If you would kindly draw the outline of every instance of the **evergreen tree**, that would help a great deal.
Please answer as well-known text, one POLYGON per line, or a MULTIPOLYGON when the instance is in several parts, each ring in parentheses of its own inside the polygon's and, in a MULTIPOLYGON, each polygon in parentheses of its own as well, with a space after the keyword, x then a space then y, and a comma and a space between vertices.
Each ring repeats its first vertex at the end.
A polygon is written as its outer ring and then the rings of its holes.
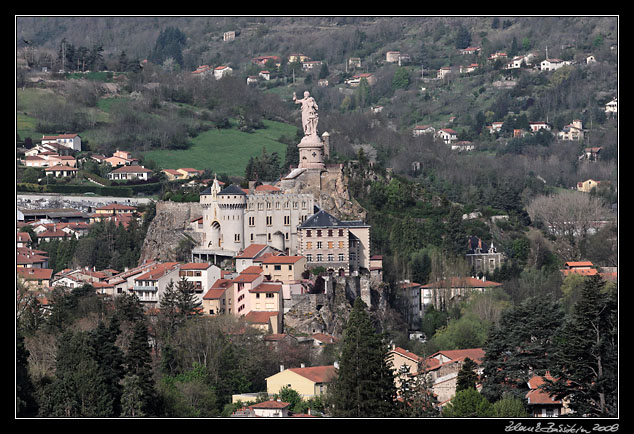
POLYGON ((549 368, 553 353, 555 349, 553 340, 562 324, 563 320, 563 312, 558 302, 554 301, 551 297, 540 296, 528 298, 520 304, 507 310, 502 313, 499 323, 491 329, 489 336, 484 346, 485 356, 482 364, 484 376, 482 394, 492 402, 500 400, 506 392, 522 399, 528 390, 527 381, 537 372, 544 373, 549 368))
POLYGON ((35 389, 28 372, 28 361, 29 353, 24 344, 24 337, 19 331, 16 335, 16 363, 15 367, 16 383, 16 401, 15 405, 16 411, 16 417, 34 417, 37 413, 37 403, 35 399, 35 389))
POLYGON ((431 380, 425 372, 422 363, 419 362, 416 375, 410 375, 410 368, 404 365, 399 370, 400 385, 398 391, 400 410, 400 416, 405 417, 434 417, 439 415, 438 402, 437 398, 433 391, 431 380))
POLYGON ((387 346, 382 335, 376 332, 369 315, 366 310, 366 305, 361 298, 356 298, 344 332, 341 354, 337 376, 331 387, 332 395, 333 413, 334 417, 388 417, 396 414, 397 407, 395 403, 396 391, 394 383, 394 375, 388 363, 387 346))
POLYGON ((110 417, 115 416, 113 409, 114 398, 109 390, 104 373, 94 357, 94 349, 90 341, 89 333, 81 331, 76 333, 66 332, 60 336, 56 355, 55 376, 51 382, 44 387, 40 395, 40 405, 39 416, 48 417, 110 417))
POLYGON ((121 387, 120 382, 123 379, 124 371, 123 363, 124 357, 123 351, 115 344, 120 332, 118 319, 114 317, 107 328, 103 322, 100 322, 97 328, 91 332, 91 344, 93 348, 93 357, 103 373, 105 385, 108 389, 110 394, 113 398, 113 414, 120 414, 120 408, 121 387))
POLYGON ((126 375, 123 380, 122 385, 121 408, 121 417, 144 417, 145 415, 143 410, 144 404, 144 391, 139 376, 134 374, 132 375, 126 375))
POLYGON ((462 417, 474 418, 479 417, 491 417, 495 414, 491 403, 475 389, 470 388, 458 392, 444 408, 442 412, 442 417, 451 417, 455 418, 462 417))
POLYGON ((131 376, 136 375, 139 380, 139 384, 142 390, 141 396, 143 401, 141 408, 142 412, 148 415, 153 415, 156 411, 156 394, 154 388, 153 374, 152 369, 150 347, 148 340, 148 333, 147 326, 144 321, 136 321, 133 326, 133 334, 125 358, 126 376, 131 376))
POLYGON ((601 417, 614 417, 618 415, 618 298, 616 286, 606 287, 605 283, 599 275, 587 277, 580 299, 575 306, 571 319, 567 321, 558 337, 553 357, 550 373, 554 380, 546 380, 546 391, 553 394, 558 399, 568 398, 572 409, 578 416, 601 417))
POLYGON ((468 357, 466 357, 461 368, 457 375, 456 392, 470 388, 476 389, 477 375, 475 371, 477 367, 476 363, 468 357))
POLYGON ((493 417, 508 418, 529 417, 529 416, 524 405, 524 401, 517 397, 505 395, 501 400, 497 401, 493 404, 493 417))

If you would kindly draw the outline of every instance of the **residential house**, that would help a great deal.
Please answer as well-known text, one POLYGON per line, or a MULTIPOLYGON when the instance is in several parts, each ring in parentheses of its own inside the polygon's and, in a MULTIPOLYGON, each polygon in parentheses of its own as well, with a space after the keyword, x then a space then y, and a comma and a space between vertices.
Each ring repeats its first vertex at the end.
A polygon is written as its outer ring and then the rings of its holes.
POLYGON ((539 376, 533 376, 527 383, 530 390, 525 394, 530 413, 533 417, 554 417, 563 416, 571 413, 567 400, 559 400, 555 398, 542 389, 546 379, 553 381, 553 377, 547 372, 545 377, 539 376))
POLYGON ((267 386, 267 392, 270 396, 278 394, 283 387, 289 387, 297 392, 304 399, 309 399, 314 397, 323 395, 327 390, 329 384, 334 380, 338 366, 334 365, 308 367, 304 367, 284 369, 284 365, 280 367, 280 372, 266 378, 267 386))
POLYGON ((216 79, 220 79, 227 75, 231 74, 233 70, 231 67, 224 65, 220 66, 219 66, 214 69, 214 78, 216 79))
POLYGON ((581 141, 584 137, 584 133, 581 120, 575 119, 572 123, 565 126, 562 131, 558 132, 557 137, 561 140, 572 140, 581 141))
POLYGON ((567 64, 567 63, 562 60, 554 58, 545 58, 540 64, 540 70, 543 71, 554 71, 558 69, 567 64))
POLYGON ((267 56, 259 56, 252 59, 253 63, 255 63, 261 66, 265 66, 269 61, 274 63, 275 66, 278 67, 281 65, 281 58, 278 56, 273 55, 269 55, 267 56))
POLYGON ((419 136, 425 134, 433 134, 435 131, 434 127, 433 127, 429 125, 416 125, 413 130, 413 136, 419 136))
POLYGON ((487 128, 491 134, 498 132, 500 132, 504 123, 503 121, 498 121, 496 122, 491 122, 493 123, 489 126, 487 126, 487 128))
POLYGON ((265 81, 269 81, 271 79, 271 75, 270 71, 266 70, 264 70, 259 72, 258 76, 265 80, 265 81))
POLYGON ((306 258, 306 268, 324 267, 328 272, 343 275, 349 275, 357 273, 361 268, 369 270, 370 246, 370 226, 361 221, 341 221, 323 210, 320 210, 307 219, 298 227, 299 243, 298 253, 306 258))
POLYGON ((305 270, 306 260, 305 256, 287 256, 280 255, 276 256, 269 256, 263 259, 261 263, 264 270, 264 275, 266 276, 272 281, 287 283, 294 283, 302 280, 302 274, 305 270))
POLYGON ((589 148, 585 148, 582 154, 579 158, 579 160, 581 160, 585 159, 591 161, 598 161, 600 158, 600 153, 602 149, 602 147, 587 147, 589 148))
POLYGON ((139 159, 133 158, 131 152, 118 150, 113 153, 113 155, 104 160, 113 167, 124 166, 133 166, 139 164, 139 159))
POLYGON ((81 151, 82 149, 81 137, 77 134, 61 134, 59 135, 47 136, 43 136, 41 140, 42 145, 50 143, 54 143, 59 144, 76 151, 81 151))
POLYGON ((592 179, 587 179, 589 180, 578 182, 577 185, 577 191, 589 193, 594 188, 598 188, 602 181, 596 181, 592 179))
POLYGON ((184 279, 193 284, 194 293, 198 301, 203 302, 203 297, 211 286, 221 278, 221 272, 220 268, 209 263, 192 262, 181 265, 180 268, 178 277, 184 279))
POLYGON ((157 265, 150 270, 140 275, 134 277, 133 293, 136 295, 142 304, 148 307, 158 307, 161 298, 168 284, 172 282, 176 285, 179 279, 178 274, 180 266, 179 262, 165 262, 157 265))
POLYGON ((449 145, 453 142, 457 140, 457 133, 453 130, 449 128, 445 128, 437 131, 436 136, 443 140, 444 143, 449 145))
POLYGON ((288 62, 291 63, 299 62, 303 62, 310 59, 309 57, 303 54, 299 53, 293 53, 288 56, 288 62))
POLYGON ((225 42, 234 40, 236 36, 236 32, 234 31, 227 31, 223 33, 223 41, 225 42))
POLYGON ((233 284, 231 279, 221 278, 216 280, 203 296, 202 299, 202 309, 204 314, 212 316, 227 313, 227 291, 231 290, 233 284))
POLYGON ((120 273, 118 273, 106 278, 106 282, 114 286, 114 293, 117 295, 134 293, 134 287, 136 278, 148 272, 157 267, 161 263, 154 261, 148 261, 150 262, 145 262, 136 267, 129 269, 127 269, 120 273))
POLYGON ((465 55, 474 54, 478 54, 481 50, 481 48, 479 47, 470 47, 472 46, 463 49, 460 49, 460 54, 465 55))
POLYGON ((16 232, 16 247, 20 248, 21 247, 27 248, 31 246, 32 240, 30 234, 27 232, 16 232))
POLYGON ((605 107, 605 111, 606 115, 611 116, 616 116, 618 113, 618 105, 617 98, 615 98, 607 103, 606 103, 605 107))
POLYGON ((505 260, 505 257, 503 253, 497 251, 497 250, 492 241, 488 246, 478 237, 472 236, 468 238, 467 245, 466 259, 475 274, 485 273, 492 273, 497 268, 501 267, 505 260))
POLYGON ((213 74, 213 69, 208 65, 200 65, 202 66, 198 66, 196 70, 192 71, 192 75, 196 77, 205 77, 209 76, 213 74))
POLYGON ((45 172, 46 176, 51 175, 55 177, 75 177, 78 171, 78 169, 74 167, 69 167, 71 166, 57 164, 57 165, 50 167, 45 168, 45 172))
POLYGON ((53 273, 52 269, 45 268, 21 267, 16 267, 17 277, 23 279, 26 288, 30 290, 45 289, 50 288, 53 273))
POLYGON ((235 257, 235 263, 236 271, 239 273, 249 267, 256 265, 256 261, 259 263, 258 259, 274 254, 275 255, 282 253, 273 247, 265 244, 250 244, 249 246, 239 252, 235 257))
POLYGON ((367 81, 368 85, 372 86, 376 84, 376 80, 375 76, 371 73, 360 73, 362 74, 357 74, 353 76, 345 81, 346 84, 352 87, 357 87, 360 83, 363 78, 367 81))
POLYGON ((460 73, 464 74, 468 74, 469 73, 474 72, 478 69, 479 65, 480 64, 474 63, 471 64, 466 66, 461 65, 460 68, 460 73))
POLYGON ((452 72, 452 68, 447 66, 446 67, 442 67, 438 70, 437 75, 437 79, 443 79, 448 76, 452 72))
POLYGON ((432 385, 432 390, 442 407, 455 396, 458 375, 466 359, 470 359, 477 365, 476 374, 481 375, 482 371, 481 365, 485 352, 480 348, 439 351, 426 358, 424 358, 402 348, 393 345, 389 353, 393 369, 397 375, 395 375, 395 384, 397 388, 406 376, 413 377, 425 374, 432 385))
POLYGON ((144 167, 134 165, 136 166, 123 166, 116 169, 108 173, 108 179, 113 180, 133 180, 137 179, 146 181, 150 178, 153 171, 144 167))
POLYGON ((495 60, 500 59, 507 58, 507 54, 503 52, 496 52, 489 55, 488 60, 495 60))
POLYGON ((322 61, 316 61, 308 60, 302 62, 302 69, 305 70, 311 70, 319 68, 322 65, 322 61))
POLYGON ((506 69, 518 69, 525 63, 525 59, 524 56, 514 56, 511 60, 511 61, 507 63, 506 69))
POLYGON ((532 132, 536 132, 542 129, 544 129, 548 131, 552 128, 545 122, 541 121, 536 121, 532 122, 529 122, 530 129, 532 132))
POLYGON ((249 404, 248 409, 249 413, 242 416, 251 417, 288 417, 289 413, 290 403, 277 400, 270 400, 250 405, 249 404))
POLYGON ((257 327, 262 329, 266 332, 275 334, 283 332, 283 307, 282 284, 264 281, 248 291, 245 298, 249 300, 249 303, 240 304, 246 300, 237 299, 238 313, 244 315, 246 321, 257 327), (240 311, 243 305, 244 309, 240 311))
POLYGON ((589 261, 569 261, 564 264, 564 269, 560 270, 563 276, 566 276, 570 274, 576 274, 584 276, 590 276, 598 274, 598 270, 594 267, 593 263, 589 261))
POLYGON ((431 300, 431 304, 437 309, 441 308, 464 299, 468 297, 473 291, 484 292, 489 289, 502 286, 502 284, 495 282, 486 280, 486 278, 479 279, 472 277, 451 277, 453 278, 444 279, 421 286, 422 292, 422 300, 431 300))
POLYGON ((175 180, 182 179, 180 180, 189 179, 204 174, 204 170, 200 170, 192 168, 180 168, 178 169, 163 169, 162 172, 166 175, 169 180, 175 180))
POLYGON ((16 264, 17 268, 37 268, 44 269, 49 267, 49 263, 48 252, 40 250, 36 250, 29 248, 21 247, 16 248, 16 264))
POLYGON ((392 63, 396 62, 400 62, 399 61, 401 57, 401 53, 398 51, 387 51, 386 54, 386 62, 392 63))

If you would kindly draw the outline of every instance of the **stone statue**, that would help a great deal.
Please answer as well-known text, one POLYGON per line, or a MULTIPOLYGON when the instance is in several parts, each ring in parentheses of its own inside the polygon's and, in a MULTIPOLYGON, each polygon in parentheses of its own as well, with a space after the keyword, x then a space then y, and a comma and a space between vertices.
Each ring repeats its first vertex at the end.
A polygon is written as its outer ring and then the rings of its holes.
POLYGON ((295 92, 293 94, 293 101, 297 104, 301 104, 302 122, 305 136, 317 135, 318 113, 317 114, 318 107, 317 103, 308 91, 304 91, 304 99, 297 99, 295 92))

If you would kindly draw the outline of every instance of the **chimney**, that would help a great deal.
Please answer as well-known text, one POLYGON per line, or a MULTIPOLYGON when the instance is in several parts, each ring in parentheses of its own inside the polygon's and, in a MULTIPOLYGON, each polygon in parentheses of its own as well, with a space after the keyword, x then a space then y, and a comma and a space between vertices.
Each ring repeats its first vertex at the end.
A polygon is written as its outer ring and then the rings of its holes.
POLYGON ((284 370, 284 365, 280 365, 280 372, 283 372, 284 370))
POLYGON ((338 361, 335 361, 334 364, 335 369, 339 369, 339 365, 338 361))
POLYGON ((301 368, 305 368, 305 364, 303 363, 301 363, 300 366, 301 368))

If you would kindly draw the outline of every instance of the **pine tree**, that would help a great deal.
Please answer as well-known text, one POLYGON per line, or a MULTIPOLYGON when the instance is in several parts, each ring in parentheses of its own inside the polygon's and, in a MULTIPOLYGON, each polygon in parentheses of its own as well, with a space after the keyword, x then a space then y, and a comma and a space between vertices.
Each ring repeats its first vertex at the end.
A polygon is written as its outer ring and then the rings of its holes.
POLYGON ((369 315, 366 311, 366 304, 358 297, 355 302, 344 332, 341 354, 337 376, 332 385, 331 392, 334 417, 389 417, 397 414, 396 395, 396 388, 394 382, 394 374, 391 369, 388 359, 387 346, 382 335, 376 332, 369 315))
POLYGON ((477 375, 475 371, 477 366, 474 361, 467 357, 465 359, 461 368, 457 375, 456 392, 470 388, 476 389, 477 375))
POLYGON ((126 376, 138 376, 142 393, 143 404, 141 408, 144 414, 150 415, 154 414, 156 407, 156 393, 155 393, 151 360, 150 346, 148 340, 148 333, 147 326, 144 321, 136 321, 133 326, 133 335, 129 344, 128 350, 125 356, 126 376))
POLYGON ((602 417, 613 417, 618 415, 618 299, 616 286, 606 287, 605 283, 599 275, 587 277, 580 300, 576 303, 571 319, 567 321, 558 337, 550 372, 554 380, 546 380, 546 390, 558 399, 568 398, 571 409, 579 416, 602 417))
POLYGON ((520 304, 502 313, 499 324, 492 329, 484 346, 485 355, 482 363, 483 371, 483 386, 482 393, 489 401, 494 402, 502 398, 506 392, 522 398, 528 390, 527 381, 537 372, 543 375, 549 367, 554 349, 554 338, 563 321, 563 312, 558 302, 549 297, 540 296, 528 298, 520 304))

